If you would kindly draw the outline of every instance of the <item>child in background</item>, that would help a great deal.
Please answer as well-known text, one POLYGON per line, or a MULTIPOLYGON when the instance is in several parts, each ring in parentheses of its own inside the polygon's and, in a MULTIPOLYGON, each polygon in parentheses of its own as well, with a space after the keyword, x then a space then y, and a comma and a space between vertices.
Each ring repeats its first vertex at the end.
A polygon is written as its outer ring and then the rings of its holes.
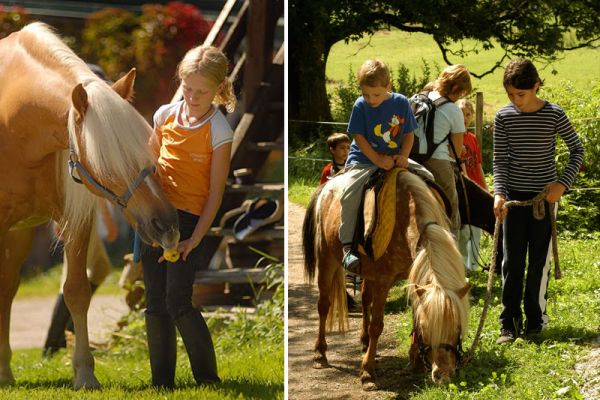
MULTIPOLYGON (((460 155, 462 162, 462 173, 471 179, 481 187, 487 191, 489 190, 485 181, 482 166, 482 157, 480 148, 475 135, 468 130, 463 137, 463 150, 460 155)), ((459 235, 459 246, 466 268, 472 271, 477 270, 478 265, 477 261, 479 253, 479 245, 481 234, 481 229, 477 227, 469 225, 462 225, 459 235)), ((468 127, 474 114, 474 108, 471 102, 465 99, 460 99, 456 103, 463 113, 465 129, 468 127)))
POLYGON ((327 145, 332 157, 332 162, 331 162, 325 166, 322 172, 319 184, 324 184, 342 169, 344 168, 348 155, 350 147, 350 139, 346 133, 334 133, 327 138, 327 145))
POLYGON ((557 105, 537 97, 537 93, 542 84, 535 66, 529 60, 515 59, 509 63, 504 73, 503 84, 511 103, 499 110, 494 121, 494 154, 493 169, 495 181, 494 214, 503 221, 504 257, 502 265, 502 310, 500 316, 501 331, 497 344, 513 342, 523 326, 526 335, 538 334, 547 325, 546 300, 549 270, 546 260, 551 237, 550 212, 555 212, 555 204, 572 184, 583 160, 583 146, 564 111, 557 105), (546 188, 548 192, 545 199, 545 213, 542 220, 535 219, 532 212, 532 206, 504 207, 505 202, 511 200, 530 200, 546 188), (557 174, 555 159, 557 134, 562 138, 569 150, 569 159, 561 176, 557 174), (523 285, 527 252, 528 256, 527 276, 523 298, 523 285), (526 322, 522 323, 521 304, 523 300, 526 322))
POLYGON ((414 139, 413 132, 417 125, 407 99, 403 95, 391 92, 391 78, 388 66, 380 60, 367 60, 359 70, 357 78, 362 94, 354 104, 348 127, 348 133, 354 135, 346 164, 348 181, 341 198, 341 220, 339 237, 343 247, 343 266, 349 274, 360 274, 360 261, 353 249, 353 238, 364 185, 372 174, 379 168, 389 170, 395 166, 408 168, 408 158, 414 139))
POLYGON ((177 208, 181 241, 176 249, 182 255, 176 262, 165 262, 161 249, 142 243, 141 255, 146 293, 146 325, 153 386, 170 388, 174 386, 176 359, 176 343, 175 326, 179 332, 186 348, 195 380, 199 384, 220 382, 212 339, 205 321, 199 310, 192 306, 192 290, 197 268, 208 268, 209 258, 204 250, 204 236, 209 229, 220 206, 229 170, 233 135, 232 129, 217 105, 225 105, 228 112, 232 112, 235 107, 236 99, 228 76, 228 59, 218 48, 199 46, 188 51, 176 69, 183 89, 183 101, 160 107, 154 115, 154 133, 152 147, 158 157, 157 166, 158 181, 170 202, 177 208))
POLYGON ((427 95, 433 102, 441 97, 447 97, 450 101, 437 107, 434 119, 434 143, 441 143, 448 139, 448 145, 439 145, 433 153, 430 159, 422 163, 434 176, 436 183, 440 185, 449 199, 452 211, 450 222, 451 232, 458 241, 460 226, 460 218, 458 204, 458 197, 456 189, 454 153, 449 146, 453 145, 457 153, 461 151, 463 144, 463 137, 466 130, 464 123, 464 115, 454 102, 470 93, 472 89, 469 72, 465 66, 459 64, 448 66, 443 70, 435 81, 429 83, 424 89, 431 90, 427 95))

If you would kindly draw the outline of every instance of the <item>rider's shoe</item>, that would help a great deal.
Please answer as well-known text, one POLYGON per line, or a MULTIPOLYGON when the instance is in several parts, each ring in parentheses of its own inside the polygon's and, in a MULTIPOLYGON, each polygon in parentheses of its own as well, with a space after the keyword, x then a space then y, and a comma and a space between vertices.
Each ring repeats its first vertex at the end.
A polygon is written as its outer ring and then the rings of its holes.
POLYGON ((358 257, 350 251, 345 254, 342 263, 344 268, 347 274, 351 275, 360 276, 360 261, 358 257))

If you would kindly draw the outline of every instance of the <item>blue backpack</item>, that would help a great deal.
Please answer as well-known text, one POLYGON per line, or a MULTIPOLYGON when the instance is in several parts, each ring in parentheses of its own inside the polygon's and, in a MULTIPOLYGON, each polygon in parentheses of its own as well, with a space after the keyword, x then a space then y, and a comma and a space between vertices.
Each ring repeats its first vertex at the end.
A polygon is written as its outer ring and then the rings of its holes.
POLYGON ((421 164, 430 159, 437 147, 448 139, 450 133, 439 143, 434 143, 434 120, 436 109, 442 105, 452 101, 444 96, 432 101, 428 96, 429 92, 422 92, 414 95, 408 99, 409 103, 418 125, 414 132, 414 141, 409 158, 421 164))

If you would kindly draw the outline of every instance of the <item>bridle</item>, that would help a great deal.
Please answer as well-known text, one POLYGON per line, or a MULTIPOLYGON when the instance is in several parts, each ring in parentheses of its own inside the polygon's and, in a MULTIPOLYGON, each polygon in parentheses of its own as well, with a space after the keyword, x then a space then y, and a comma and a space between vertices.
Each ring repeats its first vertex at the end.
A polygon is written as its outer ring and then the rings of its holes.
POLYGON ((69 158, 68 162, 69 174, 76 183, 83 184, 83 180, 100 192, 102 195, 112 203, 119 206, 123 209, 125 209, 129 200, 135 191, 145 179, 149 175, 154 173, 156 169, 155 165, 143 168, 132 183, 128 185, 128 189, 123 194, 119 196, 96 180, 80 162, 77 154, 74 148, 72 141, 69 141, 69 158), (76 169, 79 177, 73 175, 76 169))
MULTIPOLYGON (((432 369, 432 366, 427 357, 427 355, 435 348, 430 345, 425 344, 423 341, 422 336, 417 327, 416 320, 411 334, 412 338, 412 344, 417 344, 419 351, 419 357, 425 367, 428 371, 432 369)), ((434 347, 449 352, 454 352, 456 359, 455 365, 456 363, 457 368, 461 365, 462 357, 464 353, 462 346, 462 339, 460 335, 458 341, 456 345, 452 345, 447 343, 442 343, 434 347)))

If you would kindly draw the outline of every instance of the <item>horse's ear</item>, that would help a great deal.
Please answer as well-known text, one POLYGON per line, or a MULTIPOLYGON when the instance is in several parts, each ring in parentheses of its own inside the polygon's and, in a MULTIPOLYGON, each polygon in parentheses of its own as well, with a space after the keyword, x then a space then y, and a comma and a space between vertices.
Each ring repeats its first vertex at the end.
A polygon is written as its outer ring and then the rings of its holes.
POLYGON ((425 292, 426 291, 424 287, 419 285, 415 285, 415 292, 420 299, 425 292))
POLYGON ((88 98, 87 93, 83 87, 84 86, 80 83, 72 90, 72 101, 74 109, 77 113, 76 118, 78 121, 82 121, 87 109, 88 105, 88 98))
POLYGON ((128 73, 112 85, 113 90, 119 94, 122 98, 130 102, 134 99, 134 83, 136 75, 136 69, 132 68, 128 73))
POLYGON ((467 294, 471 287, 471 283, 467 283, 464 287, 456 291, 457 296, 462 299, 466 294, 467 294))

